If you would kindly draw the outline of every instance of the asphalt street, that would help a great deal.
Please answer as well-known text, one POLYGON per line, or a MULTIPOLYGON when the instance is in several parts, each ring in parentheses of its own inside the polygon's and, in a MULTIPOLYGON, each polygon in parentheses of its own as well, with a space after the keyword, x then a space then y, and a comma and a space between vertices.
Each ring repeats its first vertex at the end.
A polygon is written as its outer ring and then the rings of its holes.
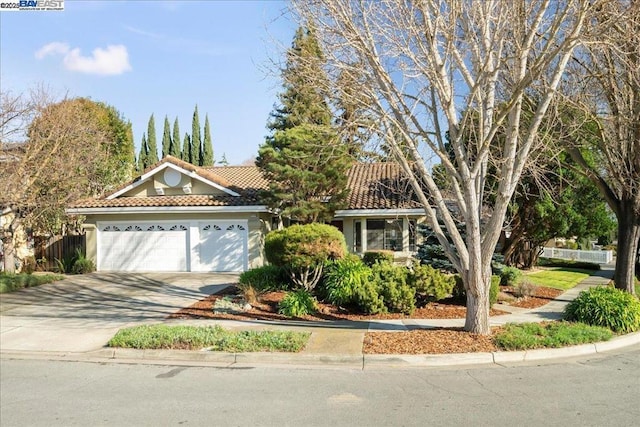
POLYGON ((0 422, 1 426, 96 426, 105 425, 168 426, 172 425, 255 426, 505 426, 636 426, 640 417, 640 345, 580 358, 507 366, 494 365, 463 368, 437 368, 369 370, 291 369, 260 368, 230 369, 161 365, 98 363, 5 359, 0 361, 0 422))

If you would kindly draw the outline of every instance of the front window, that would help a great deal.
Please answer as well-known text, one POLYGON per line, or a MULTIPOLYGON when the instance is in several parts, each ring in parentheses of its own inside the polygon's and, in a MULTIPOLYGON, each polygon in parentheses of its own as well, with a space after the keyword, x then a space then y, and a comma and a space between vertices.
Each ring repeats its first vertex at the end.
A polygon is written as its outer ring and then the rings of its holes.
POLYGON ((361 221, 356 221, 354 225, 354 240, 353 238, 354 246, 354 252, 357 253, 361 253, 362 251, 362 225, 361 221))
POLYGON ((366 224, 367 226, 367 250, 378 250, 403 251, 403 219, 398 219, 376 220, 368 219, 366 224))

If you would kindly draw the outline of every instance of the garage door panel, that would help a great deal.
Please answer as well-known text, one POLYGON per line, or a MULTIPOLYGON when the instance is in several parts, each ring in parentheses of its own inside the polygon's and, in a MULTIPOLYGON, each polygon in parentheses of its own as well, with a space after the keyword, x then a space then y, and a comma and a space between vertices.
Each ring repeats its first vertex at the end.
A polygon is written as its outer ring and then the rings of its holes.
POLYGON ((99 269, 105 271, 187 271, 187 239, 186 226, 178 227, 172 231, 162 227, 150 226, 146 224, 124 224, 120 226, 106 226, 100 234, 99 249, 99 269))
POLYGON ((197 246, 199 258, 199 271, 243 271, 245 266, 245 259, 247 247, 247 242, 246 227, 242 224, 219 221, 210 223, 200 223, 200 240, 197 246))

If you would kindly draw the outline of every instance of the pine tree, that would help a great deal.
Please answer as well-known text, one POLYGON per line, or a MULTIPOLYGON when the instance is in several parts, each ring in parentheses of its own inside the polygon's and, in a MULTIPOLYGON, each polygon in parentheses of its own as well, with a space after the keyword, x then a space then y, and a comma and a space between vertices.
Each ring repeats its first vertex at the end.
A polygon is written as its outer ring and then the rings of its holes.
POLYGON ((171 142, 170 148, 168 154, 177 158, 181 158, 180 139, 180 133, 178 119, 176 116, 173 127, 173 136, 171 142))
POLYGON ((152 114, 149 120, 148 126, 147 137, 147 144, 148 148, 147 161, 148 165, 155 164, 158 160, 158 155, 156 139, 156 133, 154 115, 152 114))
POLYGON ((162 158, 163 158, 169 154, 171 144, 172 144, 170 124, 169 123, 168 118, 165 114, 164 125, 163 133, 162 148, 162 158))
POLYGON ((195 108, 192 121, 192 125, 191 144, 193 152, 192 157, 193 163, 202 166, 202 161, 204 156, 202 148, 202 143, 200 131, 199 119, 198 108, 196 104, 195 108), (193 154, 195 154, 196 159, 193 159, 193 154))
POLYGON ((322 77, 323 56, 313 32, 299 27, 287 55, 287 64, 282 73, 284 90, 279 96, 280 105, 273 112, 268 127, 272 132, 260 148, 256 163, 270 183, 269 188, 263 195, 266 203, 281 214, 302 222, 329 221, 333 216, 333 212, 344 205, 348 192, 346 188, 346 173, 353 162, 347 145, 341 142, 337 132, 331 124, 332 114, 324 95, 317 87, 308 83, 310 75, 322 77))
POLYGON ((193 145, 192 145, 190 137, 188 133, 185 133, 184 138, 184 140, 182 150, 182 160, 187 162, 193 164, 193 145))
POLYGON ((201 166, 214 166, 214 154, 213 149, 210 132, 210 128, 208 116, 206 114, 205 119, 204 135, 203 146, 203 152, 201 166))
POLYGON ((137 173, 142 174, 148 165, 148 146, 145 133, 143 133, 137 164, 137 173))

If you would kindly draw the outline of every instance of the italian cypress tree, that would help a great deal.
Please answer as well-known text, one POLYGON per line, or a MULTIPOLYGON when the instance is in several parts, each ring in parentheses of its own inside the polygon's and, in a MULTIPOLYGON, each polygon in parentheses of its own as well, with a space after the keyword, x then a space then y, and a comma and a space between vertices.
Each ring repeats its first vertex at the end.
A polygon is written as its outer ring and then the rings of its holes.
POLYGON ((210 132, 210 126, 208 116, 206 114, 205 119, 203 147, 202 153, 203 151, 201 166, 214 166, 214 155, 211 137, 210 132))
POLYGON ((148 147, 146 137, 147 136, 143 133, 140 149, 138 157, 137 170, 141 175, 148 165, 148 147))
POLYGON ((162 148, 162 158, 169 154, 171 144, 172 144, 171 132, 170 125, 168 119, 168 118, 165 114, 164 125, 163 133, 162 148))
POLYGON ((147 137, 148 154, 147 155, 147 166, 154 164, 158 161, 158 154, 156 138, 156 133, 154 115, 152 114, 149 120, 148 126, 147 137))
POLYGON ((181 158, 180 139, 180 132, 179 128, 178 117, 176 117, 174 122, 173 129, 173 136, 171 140, 171 144, 169 150, 169 155, 179 158, 181 158))
POLYGON ((191 144, 192 146, 193 154, 195 154, 195 159, 192 159, 194 164, 202 166, 203 155, 201 135, 200 132, 199 117, 198 108, 196 104, 193 115, 192 124, 191 144))
POLYGON ((193 146, 191 142, 191 139, 188 133, 185 133, 184 138, 184 140, 182 150, 182 160, 187 162, 193 164, 193 146))
POLYGON ((301 222, 329 221, 333 216, 333 212, 343 206, 347 197, 346 174, 352 162, 347 145, 341 142, 337 132, 332 125, 332 114, 323 92, 316 86, 309 84, 309 76, 323 77, 323 56, 312 29, 298 28, 291 47, 287 53, 286 67, 282 72, 284 90, 279 96, 279 104, 272 113, 268 128, 272 131, 260 149, 256 163, 270 183, 269 188, 263 195, 265 202, 277 212, 301 222))

